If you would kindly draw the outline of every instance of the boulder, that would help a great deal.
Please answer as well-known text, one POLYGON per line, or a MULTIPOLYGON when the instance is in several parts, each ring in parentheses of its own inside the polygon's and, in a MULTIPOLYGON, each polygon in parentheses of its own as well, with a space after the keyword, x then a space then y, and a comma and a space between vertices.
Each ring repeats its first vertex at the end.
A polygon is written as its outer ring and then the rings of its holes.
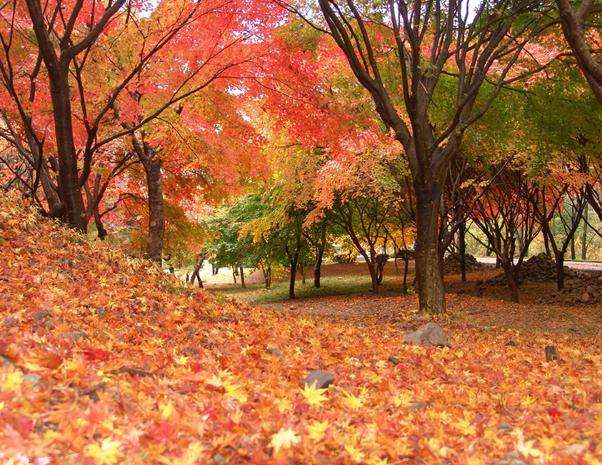
POLYGON ((87 338, 88 336, 84 331, 76 330, 75 331, 71 331, 63 333, 62 336, 67 339, 74 340, 72 341, 77 341, 81 339, 87 338))
POLYGON ((416 330, 405 335, 404 342, 409 344, 428 345, 440 347, 450 347, 448 339, 440 325, 434 322, 430 322, 422 326, 416 330))
POLYGON ((317 369, 311 371, 305 379, 304 384, 308 386, 314 385, 314 387, 320 389, 324 389, 331 385, 334 381, 334 375, 328 371, 317 369))

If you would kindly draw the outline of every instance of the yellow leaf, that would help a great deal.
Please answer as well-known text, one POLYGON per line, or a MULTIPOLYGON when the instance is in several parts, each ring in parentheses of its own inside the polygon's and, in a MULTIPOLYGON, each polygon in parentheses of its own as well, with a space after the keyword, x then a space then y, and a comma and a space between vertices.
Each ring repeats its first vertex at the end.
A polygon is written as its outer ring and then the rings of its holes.
POLYGON ((22 373, 18 370, 10 369, 4 378, 1 385, 2 389, 8 391, 12 391, 18 389, 21 385, 23 381, 23 377, 22 373))
POLYGON ((329 426, 329 422, 326 420, 321 422, 319 421, 315 421, 308 425, 309 437, 312 441, 320 441, 324 437, 325 433, 329 426))
POLYGON ((364 453, 353 445, 351 444, 346 444, 344 447, 346 451, 354 462, 358 463, 363 462, 364 458, 364 453))
POLYGON ((172 415, 174 411, 174 407, 172 402, 168 400, 168 402, 159 404, 159 410, 161 414, 161 415, 164 419, 168 419, 172 415))
POLYGON ((121 456, 120 447, 121 449, 121 443, 106 437, 100 444, 90 444, 84 448, 84 454, 88 457, 93 458, 98 465, 113 465, 117 463, 121 456))
POLYGON ((289 410, 290 410, 291 406, 291 401, 287 398, 280 398, 282 399, 277 399, 274 403, 280 413, 284 413, 289 410))
POLYGON ((343 400, 346 406, 350 408, 355 410, 363 407, 364 403, 365 394, 365 390, 363 388, 359 396, 355 396, 347 391, 343 390, 344 396, 345 396, 343 400))
POLYGON ((453 423, 453 426, 459 430, 463 435, 467 436, 476 434, 476 428, 467 420, 463 418, 453 423))
POLYGON ((311 385, 305 385, 301 391, 307 403, 312 406, 319 406, 320 404, 329 399, 325 395, 327 389, 321 389, 317 388, 315 382, 311 385))
POLYGON ((287 449, 296 444, 300 443, 300 437, 296 434, 294 430, 286 428, 282 428, 271 437, 270 445, 272 446, 276 454, 283 449, 287 449))

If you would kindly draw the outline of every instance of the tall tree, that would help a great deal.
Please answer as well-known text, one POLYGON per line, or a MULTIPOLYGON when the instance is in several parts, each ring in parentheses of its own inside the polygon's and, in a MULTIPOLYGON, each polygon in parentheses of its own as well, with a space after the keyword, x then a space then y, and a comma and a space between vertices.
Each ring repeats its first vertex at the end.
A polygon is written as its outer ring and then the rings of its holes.
POLYGON ((319 0, 319 6, 329 30, 337 44, 344 53, 356 78, 370 93, 380 119, 402 145, 410 167, 415 194, 417 231, 416 246, 416 265, 420 310, 426 312, 441 312, 445 310, 444 288, 440 269, 438 240, 441 197, 449 164, 457 156, 464 132, 484 114, 502 87, 521 76, 509 74, 530 39, 539 29, 538 16, 527 17, 520 23, 516 21, 517 16, 536 8, 539 3, 532 1, 480 1, 475 4, 467 1, 434 2, 391 0, 385 3, 329 0, 319 0), (447 91, 453 95, 453 103, 445 121, 436 122, 432 117, 433 106, 437 105, 438 84, 447 82, 447 91), (394 51, 398 64, 391 64, 390 51, 394 51), (481 88, 487 80, 493 83, 484 93, 481 88), (453 81, 445 78, 454 75, 453 81))

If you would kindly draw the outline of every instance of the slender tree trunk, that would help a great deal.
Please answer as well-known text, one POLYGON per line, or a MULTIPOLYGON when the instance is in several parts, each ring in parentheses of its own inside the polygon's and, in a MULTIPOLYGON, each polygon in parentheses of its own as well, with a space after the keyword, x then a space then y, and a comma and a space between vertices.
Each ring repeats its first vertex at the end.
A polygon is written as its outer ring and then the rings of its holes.
POLYGON ((588 203, 586 203, 583 212, 583 225, 581 241, 581 260, 585 261, 587 258, 587 239, 588 217, 588 203))
POLYGON ((296 297, 295 293, 296 275, 297 269, 298 255, 294 254, 292 258, 290 263, 289 290, 289 299, 295 299, 296 297))
POLYGON ((556 277, 557 289, 560 290, 564 289, 565 274, 564 271, 564 253, 560 251, 556 254, 555 260, 556 270, 556 277))
POLYGON ((402 290, 403 294, 407 294, 408 292, 407 280, 409 264, 409 256, 406 249, 403 259, 404 263, 403 281, 402 288, 402 290))
POLYGON ((245 277, 244 273, 244 269, 241 265, 239 268, 240 277, 241 281, 241 284, 242 288, 246 288, 245 277))
POLYGON ((576 250, 574 234, 570 242, 570 248, 571 260, 575 260, 576 258, 576 250))
POLYGON ((161 160, 156 154, 143 158, 142 161, 146 175, 148 195, 149 224, 147 257, 153 261, 161 264, 165 226, 164 199, 162 185, 161 160))
POLYGON ((233 280, 234 284, 237 284, 237 270, 236 266, 232 266, 232 272, 233 280))
POLYGON ((98 209, 98 205, 95 205, 93 209, 93 216, 95 224, 97 231, 98 238, 101 240, 104 240, 108 233, 107 232, 102 221, 102 219, 100 213, 98 209))
POLYGON ((438 231, 440 192, 435 186, 428 189, 415 187, 417 204, 416 215, 416 225, 417 229, 415 261, 419 298, 419 311, 427 313, 441 313, 445 311, 445 300, 444 287, 440 264, 440 260, 438 240, 438 231))
POLYGON ((460 225, 458 231, 459 239, 458 243, 458 247, 460 256, 461 276, 461 281, 466 283, 466 221, 463 221, 460 225))
POLYGON ((324 254, 326 246, 326 227, 322 227, 320 241, 317 249, 316 258, 314 266, 314 287, 320 288, 321 284, 321 268, 324 254))
POLYGON ((543 235, 544 239, 544 244, 545 252, 548 257, 551 257, 552 255, 550 250, 550 246, 548 236, 544 231, 543 235))

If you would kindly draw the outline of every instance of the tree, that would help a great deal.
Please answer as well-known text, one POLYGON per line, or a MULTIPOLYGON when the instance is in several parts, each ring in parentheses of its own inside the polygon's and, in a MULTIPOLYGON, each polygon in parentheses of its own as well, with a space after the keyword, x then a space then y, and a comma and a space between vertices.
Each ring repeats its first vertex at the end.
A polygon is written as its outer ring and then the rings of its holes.
POLYGON ((477 3, 473 12, 468 2, 411 2, 391 0, 387 5, 349 1, 345 3, 329 0, 320 0, 319 5, 332 37, 345 55, 356 78, 370 93, 382 122, 402 145, 411 170, 416 202, 417 237, 416 242, 416 265, 420 310, 426 312, 442 312, 445 308, 443 281, 439 265, 438 231, 440 201, 449 163, 457 156, 464 132, 483 115, 503 86, 518 78, 509 74, 530 39, 539 29, 537 15, 520 23, 516 22, 517 16, 536 7, 536 2, 524 1, 514 2, 498 1, 477 3), (431 113, 441 81, 450 82, 454 102, 446 120, 435 125, 431 113), (481 90, 486 80, 493 82, 485 96, 481 90), (394 51, 397 65, 386 59, 390 50, 394 51), (397 97, 397 85, 402 89, 401 102, 397 97), (456 78, 450 81, 445 78, 451 74, 456 78))
POLYGON ((594 47, 590 47, 587 40, 587 32, 590 26, 595 28, 596 19, 599 19, 602 11, 598 2, 590 0, 583 0, 574 4, 569 0, 556 0, 556 4, 560 15, 560 21, 564 36, 571 49, 579 67, 591 88, 598 102, 602 105, 602 63, 597 60, 595 54, 594 47))

